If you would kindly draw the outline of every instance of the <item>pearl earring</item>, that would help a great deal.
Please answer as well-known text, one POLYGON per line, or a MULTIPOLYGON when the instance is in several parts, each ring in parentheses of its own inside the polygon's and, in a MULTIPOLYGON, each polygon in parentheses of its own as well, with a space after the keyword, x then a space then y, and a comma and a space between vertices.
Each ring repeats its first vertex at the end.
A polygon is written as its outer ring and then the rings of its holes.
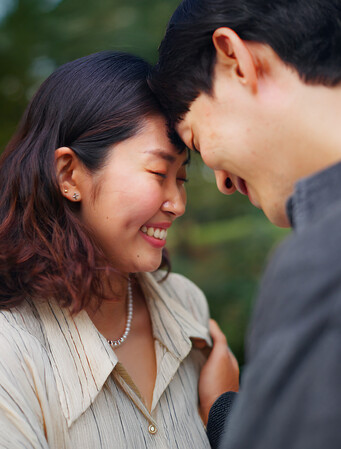
POLYGON ((64 193, 68 193, 68 189, 64 188, 64 193))

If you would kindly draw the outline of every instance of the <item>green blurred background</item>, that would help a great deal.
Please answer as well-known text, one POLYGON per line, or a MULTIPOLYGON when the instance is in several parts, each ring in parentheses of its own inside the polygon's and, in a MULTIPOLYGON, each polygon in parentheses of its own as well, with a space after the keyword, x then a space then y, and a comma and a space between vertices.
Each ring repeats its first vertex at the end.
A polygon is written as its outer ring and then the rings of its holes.
MULTIPOLYGON (((157 48, 171 14, 178 4, 178 0, 0 0, 0 145, 1 151, 13 133, 26 105, 39 84, 60 64, 87 54, 105 49, 115 49, 135 53, 154 63, 157 58, 157 48)), ((244 362, 244 336, 259 278, 270 250, 286 233, 267 222, 261 211, 251 206, 246 198, 237 193, 229 197, 220 194, 216 188, 213 173, 194 155, 189 170, 190 181, 187 185, 188 197, 187 214, 177 222, 170 233, 168 247, 171 253, 173 269, 187 276, 203 289, 207 296, 212 316, 217 320, 226 334, 230 345, 242 366, 244 362)))

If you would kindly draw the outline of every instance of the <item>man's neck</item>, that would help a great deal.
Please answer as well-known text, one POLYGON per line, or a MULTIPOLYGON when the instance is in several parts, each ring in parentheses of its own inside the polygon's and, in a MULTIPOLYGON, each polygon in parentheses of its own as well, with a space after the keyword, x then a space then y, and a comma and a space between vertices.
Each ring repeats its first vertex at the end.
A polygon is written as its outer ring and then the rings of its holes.
POLYGON ((300 90, 300 96, 295 100, 297 111, 293 115, 296 122, 296 127, 295 131, 298 137, 298 144, 293 150, 295 153, 295 165, 297 172, 297 179, 311 175, 333 165, 341 160, 341 86, 331 87, 304 84, 300 90))

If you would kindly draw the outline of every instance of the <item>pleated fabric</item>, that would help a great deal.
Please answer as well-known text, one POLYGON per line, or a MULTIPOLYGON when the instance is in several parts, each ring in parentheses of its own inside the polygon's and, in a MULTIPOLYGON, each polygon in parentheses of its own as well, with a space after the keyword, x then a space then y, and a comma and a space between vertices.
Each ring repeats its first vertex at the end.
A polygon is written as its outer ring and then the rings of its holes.
POLYGON ((0 313, 0 447, 8 449, 29 448, 78 449, 205 449, 210 447, 203 424, 198 413, 198 381, 200 370, 206 358, 202 349, 211 345, 208 329, 209 312, 206 299, 200 289, 187 279, 177 274, 170 274, 164 282, 158 283, 164 272, 138 274, 138 278, 146 298, 152 322, 157 363, 157 374, 151 410, 147 409, 136 386, 106 340, 98 331, 84 310, 73 317, 68 309, 59 307, 54 301, 27 300, 19 307, 0 313))

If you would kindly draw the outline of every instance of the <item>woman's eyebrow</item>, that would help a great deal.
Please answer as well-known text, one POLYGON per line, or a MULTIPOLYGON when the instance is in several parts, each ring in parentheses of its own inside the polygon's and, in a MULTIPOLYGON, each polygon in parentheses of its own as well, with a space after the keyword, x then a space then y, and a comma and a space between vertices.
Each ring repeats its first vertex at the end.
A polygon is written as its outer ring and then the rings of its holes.
POLYGON ((182 165, 183 166, 187 165, 189 164, 191 159, 189 149, 187 157, 184 161, 182 165))
POLYGON ((144 153, 148 153, 153 154, 160 157, 168 162, 173 163, 175 162, 177 158, 173 155, 163 150, 159 149, 152 149, 144 151, 144 153))

